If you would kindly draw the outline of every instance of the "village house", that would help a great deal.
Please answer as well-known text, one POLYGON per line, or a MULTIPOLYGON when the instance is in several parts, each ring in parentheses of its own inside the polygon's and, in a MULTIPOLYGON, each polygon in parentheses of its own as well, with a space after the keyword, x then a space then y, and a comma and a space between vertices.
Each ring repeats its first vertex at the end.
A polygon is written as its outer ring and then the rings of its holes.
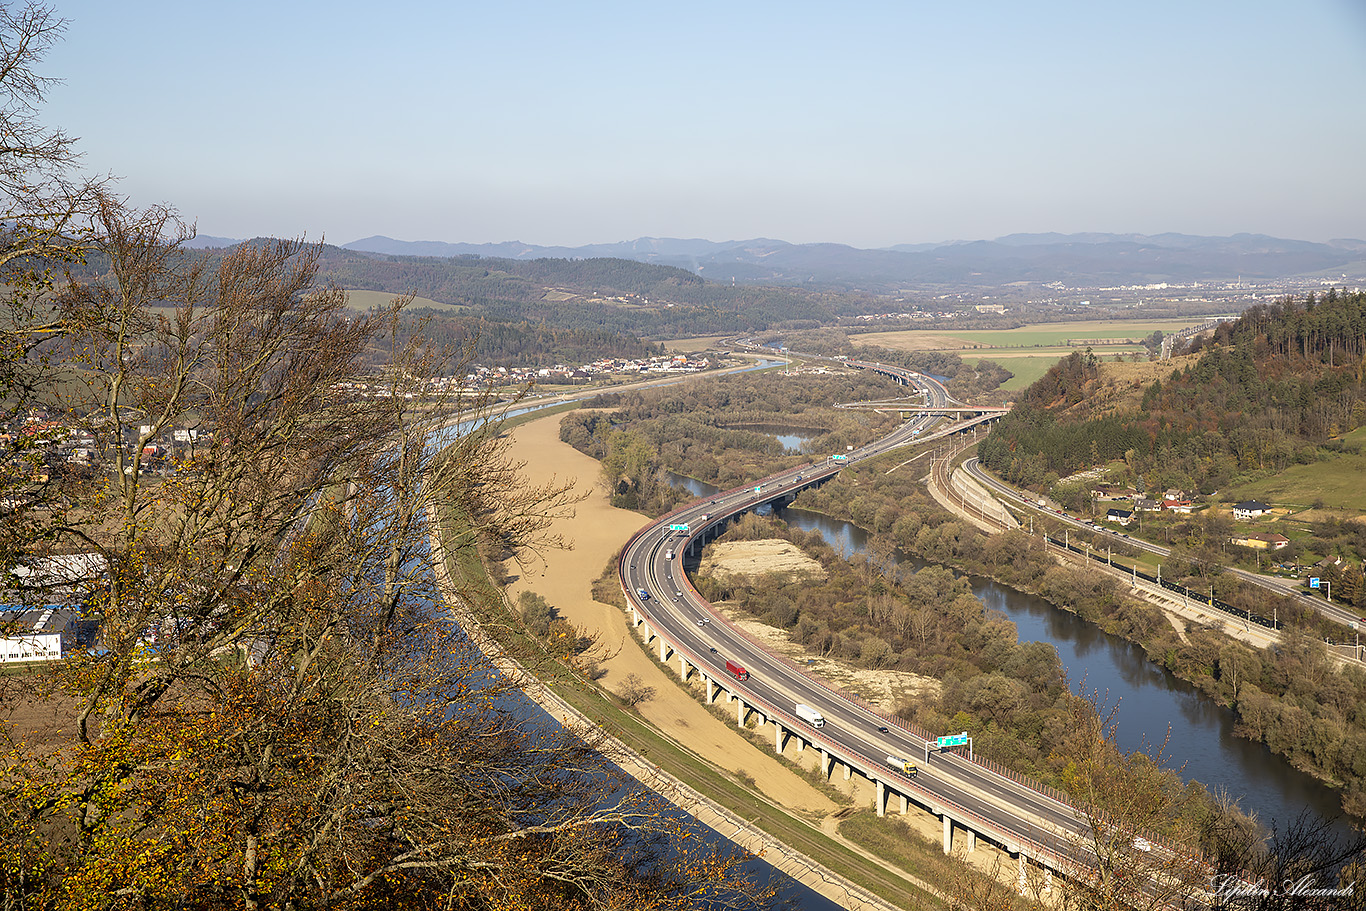
POLYGON ((1133 518, 1133 511, 1114 508, 1112 508, 1107 511, 1106 520, 1117 523, 1123 526, 1128 526, 1133 518))
POLYGON ((1235 519, 1242 520, 1246 520, 1262 516, 1270 512, 1270 508, 1268 505, 1256 500, 1250 500, 1238 503, 1233 506, 1233 515, 1235 519))
POLYGON ((1258 533, 1230 539, 1230 543, 1240 546, 1266 550, 1279 550, 1289 545, 1290 541, 1287 537, 1276 533, 1258 533))

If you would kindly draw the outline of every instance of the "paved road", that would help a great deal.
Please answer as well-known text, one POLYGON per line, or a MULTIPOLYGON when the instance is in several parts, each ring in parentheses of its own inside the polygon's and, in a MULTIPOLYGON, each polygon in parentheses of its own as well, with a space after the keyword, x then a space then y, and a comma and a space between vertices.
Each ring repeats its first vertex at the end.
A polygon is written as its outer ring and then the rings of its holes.
MULTIPOLYGON (((984 470, 976 458, 965 460, 963 467, 981 484, 987 487, 999 498, 1030 510, 1045 513, 1067 525, 1085 532, 1092 532, 1130 545, 1163 558, 1170 557, 1171 549, 1108 528, 1092 525, 1086 520, 1071 516, 1064 512, 1039 506, 1035 495, 1020 491, 1002 482, 984 470)), ((1353 622, 1360 623, 1358 612, 1315 598, 1304 595, 1296 582, 1272 578, 1234 567, 1226 567, 1225 571, 1248 583, 1272 590, 1277 594, 1288 597, 1334 621, 1350 627, 1353 622)))
MULTIPOLYGON (((835 690, 782 658, 770 654, 726 621, 692 588, 683 569, 684 549, 708 530, 766 502, 789 497, 801 489, 829 479, 846 464, 938 435, 930 432, 938 417, 921 416, 867 447, 787 471, 688 505, 637 533, 625 548, 620 568, 623 586, 652 627, 694 664, 744 697, 746 703, 840 759, 874 770, 896 790, 930 806, 946 808, 952 816, 987 834, 992 827, 1034 854, 1041 850, 1057 855, 1071 853, 1087 829, 1072 808, 1037 789, 995 773, 957 753, 934 753, 926 764, 926 741, 898 722, 835 690), (797 702, 816 707, 827 721, 817 730, 795 716, 797 702), (913 780, 887 768, 888 755, 915 761, 921 770, 913 780), (726 660, 744 665, 750 677, 743 683, 727 677, 726 660), (670 530, 670 526, 688 526, 686 531, 670 530)), ((865 365, 923 387, 928 402, 944 404, 951 400, 942 386, 927 377, 878 365, 865 365)))

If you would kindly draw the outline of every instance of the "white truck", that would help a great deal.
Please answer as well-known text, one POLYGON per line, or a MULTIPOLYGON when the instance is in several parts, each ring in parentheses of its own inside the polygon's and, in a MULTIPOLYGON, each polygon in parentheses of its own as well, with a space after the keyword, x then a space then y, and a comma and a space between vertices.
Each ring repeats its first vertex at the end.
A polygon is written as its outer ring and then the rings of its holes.
POLYGON ((807 705, 798 702, 795 706, 795 712, 797 716, 809 724, 814 727, 823 727, 826 721, 819 711, 807 705))

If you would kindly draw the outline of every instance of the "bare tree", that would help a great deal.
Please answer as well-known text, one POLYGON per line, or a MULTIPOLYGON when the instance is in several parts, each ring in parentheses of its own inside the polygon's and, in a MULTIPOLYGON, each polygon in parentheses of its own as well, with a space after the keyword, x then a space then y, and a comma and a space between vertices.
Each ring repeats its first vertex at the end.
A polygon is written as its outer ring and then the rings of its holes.
POLYGON ((1210 821, 1206 838, 1212 862, 1209 902, 1214 907, 1245 909, 1249 911, 1287 911, 1294 908, 1366 909, 1366 896, 1361 887, 1366 868, 1366 835, 1358 829, 1348 831, 1306 810, 1286 824, 1276 823, 1268 831, 1236 824, 1236 819, 1217 818, 1210 821))
POLYGON ((630 673, 623 678, 620 695, 623 701, 629 706, 634 707, 653 698, 656 692, 655 688, 645 684, 638 674, 630 673))
POLYGON ((40 681, 56 704, 72 706, 68 736, 42 743, 25 738, 0 713, 0 891, 8 908, 195 906, 530 908, 756 907, 773 894, 752 879, 745 854, 705 848, 680 816, 626 777, 597 735, 544 723, 521 698, 518 679, 493 672, 453 618, 453 609, 487 624, 508 622, 509 610, 480 563, 551 545, 546 522, 573 503, 566 484, 526 485, 508 451, 491 391, 433 383, 468 372, 424 347, 392 344, 404 300, 375 315, 347 313, 343 291, 316 283, 319 249, 287 240, 241 246, 217 261, 183 249, 191 232, 169 208, 130 211, 98 186, 73 177, 71 137, 39 126, 34 114, 47 84, 34 67, 65 25, 44 6, 0 7, 0 189, 7 201, 0 256, 6 286, 0 387, 7 418, 40 407, 64 428, 98 437, 102 463, 85 477, 32 482, 38 448, 6 450, 0 488, 0 572, 9 591, 27 596, 12 567, 48 552, 77 549, 99 555, 105 567, 84 607, 100 621, 100 649, 71 656, 40 681), (94 250, 101 277, 53 282, 51 270, 94 250), (380 377, 361 370, 361 354, 387 337, 391 364, 380 377), (186 440, 169 459, 157 447, 179 430, 186 440), (450 585, 438 588, 436 569, 449 569, 450 585), (455 421, 456 404, 474 418, 455 421))
POLYGON ((97 210, 98 239, 110 271, 100 281, 70 281, 57 300, 65 339, 66 383, 48 392, 67 417, 103 437, 110 471, 86 488, 69 488, 72 508, 46 512, 45 542, 98 552, 107 568, 89 604, 101 621, 101 650, 64 661, 52 678, 54 693, 76 704, 72 738, 55 750, 13 741, 0 771, 0 881, 23 907, 58 907, 73 901, 286 907, 384 904, 543 908, 741 906, 770 894, 750 878, 742 855, 690 847, 682 819, 621 774, 596 736, 545 725, 521 702, 516 679, 494 673, 452 618, 449 604, 486 622, 509 622, 507 606, 478 569, 481 556, 515 554, 552 543, 543 534, 549 519, 571 505, 567 485, 530 486, 521 481, 486 389, 437 391, 435 376, 466 376, 460 364, 441 366, 417 347, 396 351, 383 376, 364 376, 359 356, 382 337, 402 306, 368 317, 346 313, 342 291, 315 284, 318 249, 290 241, 244 245, 214 263, 179 247, 186 232, 168 209, 129 212, 105 198, 97 210), (201 430, 196 447, 160 468, 151 450, 167 432, 190 424, 201 430), (449 554, 455 587, 438 590, 434 560, 449 554), (431 551, 432 522, 440 524, 444 552, 431 551), (455 403, 475 406, 472 419, 455 422, 455 403))
POLYGON ((1070 763, 1064 774, 1066 786, 1085 828, 1084 833, 1063 846, 1066 868, 1060 882, 1063 906, 1078 911, 1098 911, 1119 908, 1159 910, 1178 906, 1208 888, 1209 874, 1199 830, 1186 810, 1196 795, 1162 766, 1165 742, 1148 753, 1138 751, 1125 755, 1116 746, 1114 709, 1106 711, 1101 697, 1093 692, 1089 699, 1075 699, 1073 734, 1069 742, 1070 763))
POLYGON ((999 857, 994 859, 989 869, 981 871, 970 865, 966 858, 959 856, 960 863, 952 867, 941 886, 949 901, 949 906, 957 911, 1022 911, 1047 907, 1047 903, 1042 901, 1043 885, 1038 876, 1027 877, 1024 890, 1019 889, 1017 876, 1014 870, 1008 870, 999 857))
MULTIPOLYGON (((53 80, 40 74, 40 61, 64 32, 65 22, 42 4, 30 3, 15 7, 0 5, 0 207, 0 399, 0 424, 10 424, 43 402, 47 373, 37 352, 62 334, 62 321, 53 317, 47 304, 56 268, 80 258, 89 247, 90 235, 84 221, 101 189, 99 183, 77 176, 73 139, 62 131, 44 127, 37 115, 53 80)), ((45 506, 41 456, 29 434, 7 434, 0 446, 0 584, 14 584, 10 571, 21 558, 25 542, 39 532, 33 515, 45 506)))
POLYGON ((74 138, 61 130, 45 126, 37 116, 45 96, 56 80, 41 74, 38 65, 63 34, 67 23, 48 6, 32 2, 15 7, 0 7, 0 197, 4 198, 6 227, 0 234, 0 270, 35 267, 36 261, 55 256, 66 260, 86 248, 80 241, 80 220, 88 211, 100 185, 74 172, 78 157, 74 138))

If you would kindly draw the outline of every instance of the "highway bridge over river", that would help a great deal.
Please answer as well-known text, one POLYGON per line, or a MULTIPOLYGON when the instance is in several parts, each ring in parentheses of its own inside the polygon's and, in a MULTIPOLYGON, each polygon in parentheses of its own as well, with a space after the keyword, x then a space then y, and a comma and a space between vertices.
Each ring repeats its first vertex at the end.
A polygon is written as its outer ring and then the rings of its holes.
MULTIPOLYGON (((657 646, 660 662, 677 661, 683 681, 699 676, 709 705, 723 695, 736 706, 736 723, 744 728, 752 717, 761 725, 773 725, 774 747, 781 756, 817 750, 821 772, 828 777, 839 767, 847 781, 856 773, 874 783, 874 808, 881 817, 895 801, 903 814, 915 806, 941 819, 944 853, 952 852, 956 837, 971 852, 977 838, 984 838, 1018 859, 1019 882, 1022 890, 1032 865, 1048 890, 1054 873, 1073 875, 1091 868, 1090 826, 1059 792, 960 751, 936 751, 936 738, 831 686, 784 657, 772 654, 719 614, 692 586, 684 567, 735 518, 762 505, 786 505, 802 490, 826 482, 848 465, 897 448, 956 434, 992 416, 988 414, 935 431, 938 415, 956 408, 941 383, 920 374, 880 364, 850 361, 850 367, 873 370, 923 390, 926 410, 889 435, 865 447, 796 468, 690 503, 638 531, 625 546, 618 571, 635 626, 643 628, 644 640, 657 646), (819 727, 797 715, 797 704, 814 708, 824 719, 819 727), (914 777, 892 760, 908 760, 920 766, 914 777), (743 667, 744 674, 729 673, 726 662, 743 667)), ((1134 841, 1143 850, 1170 853, 1146 832, 1134 841)))

